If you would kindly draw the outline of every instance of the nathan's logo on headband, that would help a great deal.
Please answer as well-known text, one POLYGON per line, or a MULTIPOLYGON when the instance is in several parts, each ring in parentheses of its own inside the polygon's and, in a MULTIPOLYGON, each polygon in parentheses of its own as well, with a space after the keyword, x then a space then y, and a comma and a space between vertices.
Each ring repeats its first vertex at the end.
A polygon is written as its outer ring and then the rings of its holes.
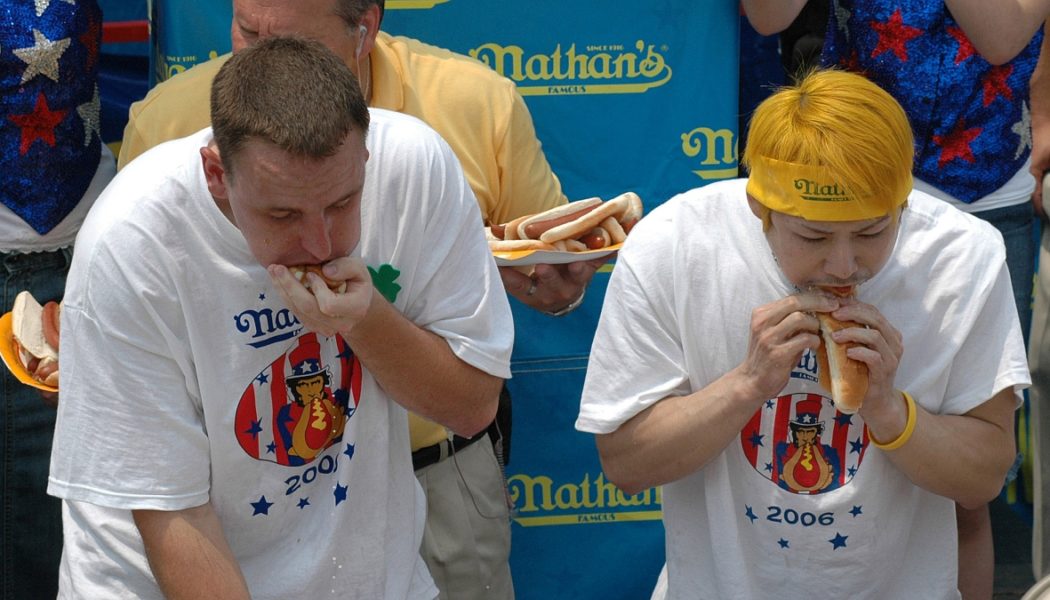
POLYGON ((771 210, 813 221, 852 221, 884 217, 904 202, 911 187, 910 175, 873 194, 857 194, 841 183, 841 173, 836 173, 823 166, 786 162, 759 156, 750 161, 750 173, 747 186, 747 194, 771 210))
POLYGON ((852 199, 848 194, 847 190, 837 184, 823 184, 813 180, 800 178, 794 180, 794 188, 800 192, 800 197, 803 199, 816 202, 848 202, 852 199))

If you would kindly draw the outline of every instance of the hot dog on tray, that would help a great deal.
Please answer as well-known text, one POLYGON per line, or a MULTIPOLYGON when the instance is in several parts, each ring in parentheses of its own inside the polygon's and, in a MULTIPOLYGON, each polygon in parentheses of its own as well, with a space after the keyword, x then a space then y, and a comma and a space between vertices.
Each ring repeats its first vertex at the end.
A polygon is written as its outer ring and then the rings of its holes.
POLYGON ((59 380, 59 364, 58 360, 60 309, 60 305, 52 300, 42 305, 27 291, 22 291, 16 296, 12 311, 12 334, 16 356, 28 373, 37 381, 46 385, 57 388, 59 380))
POLYGON ((487 227, 490 248, 494 251, 533 250, 551 250, 577 252, 602 249, 623 242, 630 230, 643 214, 642 200, 633 192, 628 192, 604 202, 599 198, 591 198, 568 203, 537 214, 523 216, 506 223, 487 227))
MULTIPOLYGON (((867 391, 869 374, 867 364, 847 357, 846 351, 857 344, 851 342, 840 344, 832 339, 832 333, 841 329, 864 326, 852 321, 841 321, 826 313, 817 313, 820 324, 821 343, 817 351, 820 385, 831 392, 833 401, 839 412, 846 414, 856 413, 860 408, 867 391)), ((841 297, 849 297, 853 295, 853 288, 827 288, 826 291, 841 297)))

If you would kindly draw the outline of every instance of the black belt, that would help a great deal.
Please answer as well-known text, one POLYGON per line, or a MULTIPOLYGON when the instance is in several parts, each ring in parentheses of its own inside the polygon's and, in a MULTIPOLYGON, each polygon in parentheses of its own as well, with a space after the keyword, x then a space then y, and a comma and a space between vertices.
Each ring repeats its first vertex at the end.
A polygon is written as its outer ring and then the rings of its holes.
POLYGON ((477 441, 488 438, 486 430, 471 438, 465 438, 457 435, 453 435, 452 440, 445 439, 436 444, 418 449, 412 453, 413 466, 415 471, 419 470, 437 463, 467 447, 477 441))

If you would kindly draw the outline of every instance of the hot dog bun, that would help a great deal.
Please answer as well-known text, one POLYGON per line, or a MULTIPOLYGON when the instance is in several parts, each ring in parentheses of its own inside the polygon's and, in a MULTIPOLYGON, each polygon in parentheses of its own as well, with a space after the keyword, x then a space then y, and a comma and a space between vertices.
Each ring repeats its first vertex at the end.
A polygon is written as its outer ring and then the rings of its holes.
POLYGON ((54 387, 58 386, 57 313, 60 306, 54 302, 46 303, 46 309, 27 291, 22 291, 16 296, 12 310, 12 334, 19 359, 28 372, 38 381, 54 387))
POLYGON ((629 200, 625 195, 621 195, 598 206, 581 217, 567 223, 561 224, 547 230, 539 236, 540 240, 550 243, 563 239, 576 238, 588 232, 609 217, 616 217, 621 215, 629 208, 629 200))
POLYGON ((840 344, 832 339, 831 333, 841 329, 860 326, 857 322, 837 320, 828 313, 817 313, 820 324, 821 343, 817 352, 820 385, 831 392, 833 401, 839 412, 846 414, 856 413, 861 406, 868 387, 868 367, 863 363, 850 358, 846 354, 847 349, 856 345, 855 343, 840 344))
POLYGON ((541 236, 553 228, 576 220, 602 204, 602 200, 598 198, 589 198, 568 203, 528 217, 518 222, 516 229, 518 239, 542 239, 547 242, 558 241, 545 239, 541 236))
POLYGON ((323 274, 322 269, 322 265, 309 265, 288 266, 288 269, 297 280, 307 289, 311 289, 310 280, 306 275, 308 273, 314 273, 320 277, 331 291, 338 294, 346 291, 347 284, 346 281, 339 281, 330 279, 323 274))

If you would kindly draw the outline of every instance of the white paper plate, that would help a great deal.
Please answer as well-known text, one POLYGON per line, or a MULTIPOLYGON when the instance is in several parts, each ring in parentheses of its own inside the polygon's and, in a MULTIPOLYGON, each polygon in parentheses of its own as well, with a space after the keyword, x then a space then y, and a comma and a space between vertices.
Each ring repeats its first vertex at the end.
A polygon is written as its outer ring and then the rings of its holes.
POLYGON ((498 266, 529 266, 539 264, 565 264, 602 258, 616 252, 623 244, 618 244, 597 250, 578 252, 569 252, 538 250, 529 250, 506 252, 492 252, 498 266))

